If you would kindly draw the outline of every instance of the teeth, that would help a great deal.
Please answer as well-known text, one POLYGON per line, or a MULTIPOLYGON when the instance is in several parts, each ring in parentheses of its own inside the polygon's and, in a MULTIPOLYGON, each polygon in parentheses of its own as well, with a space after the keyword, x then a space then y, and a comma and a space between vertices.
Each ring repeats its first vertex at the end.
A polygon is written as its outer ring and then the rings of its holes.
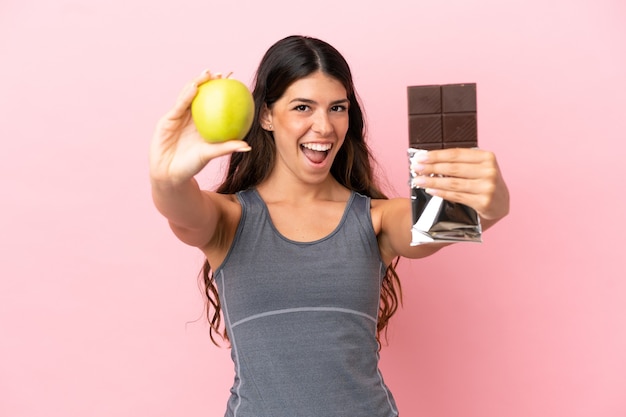
POLYGON ((302 146, 311 150, 323 152, 330 150, 332 148, 332 144, 328 144, 310 143, 304 143, 306 144, 302 144, 302 146))

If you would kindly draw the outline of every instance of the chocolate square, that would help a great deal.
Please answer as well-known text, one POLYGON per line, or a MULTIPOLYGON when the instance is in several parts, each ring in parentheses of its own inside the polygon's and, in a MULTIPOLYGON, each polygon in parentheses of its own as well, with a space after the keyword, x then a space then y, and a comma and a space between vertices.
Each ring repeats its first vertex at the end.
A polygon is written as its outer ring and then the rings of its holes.
POLYGON ((442 102, 442 113, 459 112, 476 112, 476 84, 450 84, 441 86, 442 102))
POLYGON ((432 86, 412 86, 407 89, 409 107, 408 110, 408 114, 414 115, 419 114, 434 114, 441 113, 442 109, 441 96, 441 88, 437 85, 432 86))
POLYGON ((476 113, 445 113, 442 115, 443 129, 443 143, 448 144, 456 142, 468 142, 477 143, 477 122, 476 113))
POLYGON ((409 141, 414 144, 431 143, 438 143, 441 149, 442 137, 442 123, 440 114, 435 114, 433 115, 409 115, 409 130, 410 134, 409 141))

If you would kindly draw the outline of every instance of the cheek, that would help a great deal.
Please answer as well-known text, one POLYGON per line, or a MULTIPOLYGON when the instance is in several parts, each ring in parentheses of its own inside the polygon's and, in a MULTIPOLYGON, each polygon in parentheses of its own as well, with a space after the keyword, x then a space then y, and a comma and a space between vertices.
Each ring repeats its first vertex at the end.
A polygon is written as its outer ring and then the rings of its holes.
POLYGON ((343 121, 342 122, 338 127, 337 132, 340 132, 341 134, 341 138, 344 139, 347 133, 349 126, 349 120, 345 119, 347 120, 343 121))
POLYGON ((308 129, 308 125, 306 119, 294 117, 295 118, 284 118, 279 121, 281 127, 287 134, 291 134, 296 135, 303 131, 305 131, 308 129))

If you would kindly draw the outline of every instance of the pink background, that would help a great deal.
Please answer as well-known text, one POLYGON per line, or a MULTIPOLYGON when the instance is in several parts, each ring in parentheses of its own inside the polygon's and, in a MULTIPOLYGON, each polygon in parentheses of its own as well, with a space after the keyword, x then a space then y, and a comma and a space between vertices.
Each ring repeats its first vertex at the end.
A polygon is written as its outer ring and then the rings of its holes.
MULTIPOLYGON (((405 156, 407 134, 405 86, 415 84, 478 82, 479 132, 481 146, 496 152, 512 193, 512 214, 485 235, 484 245, 460 244, 425 260, 400 262, 406 303, 391 325, 388 345, 382 351, 382 369, 404 416, 465 417, 626 416, 626 312, 624 190, 626 66, 626 3, 622 0, 497 0, 387 1, 369 7, 362 0, 301 2, 286 1, 2 0, 0 7, 0 413, 1 417, 48 416, 222 416, 233 375, 228 350, 211 346, 196 276, 203 260, 199 252, 178 242, 151 204, 147 172, 147 147, 156 119, 169 108, 183 84, 204 69, 229 72, 248 84, 264 50, 281 37, 294 33, 318 36, 334 44, 350 61, 369 119, 371 142, 395 195, 408 195, 405 156)), ((215 163, 199 177, 208 186, 218 181, 220 163, 215 163)))

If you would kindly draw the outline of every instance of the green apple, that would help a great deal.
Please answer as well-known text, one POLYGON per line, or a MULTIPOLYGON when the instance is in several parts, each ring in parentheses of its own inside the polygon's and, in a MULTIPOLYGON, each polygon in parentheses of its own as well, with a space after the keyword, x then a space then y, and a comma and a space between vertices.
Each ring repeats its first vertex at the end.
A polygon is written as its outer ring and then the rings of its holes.
POLYGON ((191 103, 191 112, 193 120, 200 135, 208 142, 223 142, 229 140, 241 140, 251 128, 254 116, 254 100, 247 86, 238 80, 227 78, 220 78, 211 80, 199 86, 197 94, 191 103))

